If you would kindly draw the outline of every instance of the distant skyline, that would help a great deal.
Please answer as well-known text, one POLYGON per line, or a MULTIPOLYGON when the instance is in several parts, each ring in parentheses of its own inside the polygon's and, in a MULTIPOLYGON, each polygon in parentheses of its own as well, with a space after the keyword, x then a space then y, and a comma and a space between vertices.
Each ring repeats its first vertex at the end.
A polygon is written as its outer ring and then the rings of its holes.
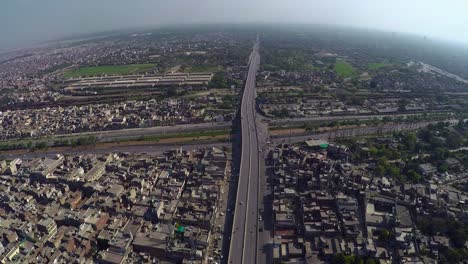
POLYGON ((468 1, 462 0, 395 0, 391 1, 375 0, 288 0, 235 0, 136 0, 132 1, 124 0, 2 0, 0 4, 0 47, 7 48, 24 47, 33 43, 81 34, 112 30, 126 29, 140 27, 151 27, 166 26, 175 24, 244 23, 302 23, 340 25, 413 34, 468 44, 468 35, 466 31, 468 24, 468 1))

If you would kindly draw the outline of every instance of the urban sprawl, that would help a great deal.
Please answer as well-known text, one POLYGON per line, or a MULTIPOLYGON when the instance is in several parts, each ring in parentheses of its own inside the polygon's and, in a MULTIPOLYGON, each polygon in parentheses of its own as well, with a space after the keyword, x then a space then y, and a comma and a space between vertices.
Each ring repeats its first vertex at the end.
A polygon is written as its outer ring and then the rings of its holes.
MULTIPOLYGON (((64 40, 0 53, 0 263, 246 263, 413 263, 463 263, 468 261, 468 110, 466 61, 448 61, 458 55, 456 49, 446 48, 445 52, 414 49, 412 44, 427 45, 421 40, 398 39, 375 32, 370 45, 337 29, 298 31, 257 26, 252 29, 167 29, 86 39, 64 40)), ((370 32, 356 32, 364 37, 370 32)))

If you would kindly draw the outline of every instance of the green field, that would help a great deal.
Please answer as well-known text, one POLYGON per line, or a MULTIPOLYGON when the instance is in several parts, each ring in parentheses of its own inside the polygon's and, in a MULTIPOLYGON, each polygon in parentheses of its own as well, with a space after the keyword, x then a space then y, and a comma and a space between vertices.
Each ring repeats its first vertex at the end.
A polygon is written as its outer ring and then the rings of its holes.
POLYGON ((392 66, 392 64, 388 63, 371 63, 368 65, 368 69, 371 70, 378 70, 378 69, 392 66))
POLYGON ((184 138, 189 138, 210 137, 214 137, 219 136, 228 135, 232 132, 229 130, 214 130, 212 131, 190 132, 191 133, 170 134, 165 135, 149 136, 143 136, 138 138, 137 140, 140 141, 153 141, 157 142, 162 139, 184 138))
POLYGON ((187 73, 209 73, 216 72, 220 69, 218 68, 220 67, 206 64, 195 64, 197 65, 193 65, 185 67, 184 67, 183 71, 187 73))
POLYGON ((66 78, 76 77, 83 76, 88 76, 111 75, 120 75, 138 73, 146 72, 152 69, 156 65, 152 64, 131 64, 127 65, 119 65, 99 66, 81 67, 73 69, 64 73, 63 76, 66 78))
POLYGON ((337 74, 342 77, 345 78, 356 76, 358 73, 358 72, 353 66, 346 62, 341 60, 337 60, 335 63, 334 69, 337 74))

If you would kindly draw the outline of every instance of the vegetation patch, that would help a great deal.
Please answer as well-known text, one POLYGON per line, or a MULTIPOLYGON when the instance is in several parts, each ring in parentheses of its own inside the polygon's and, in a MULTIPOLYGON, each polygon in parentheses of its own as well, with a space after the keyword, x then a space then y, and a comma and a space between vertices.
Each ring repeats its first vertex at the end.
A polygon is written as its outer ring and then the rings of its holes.
POLYGON ((219 67, 217 66, 206 64, 195 64, 190 66, 184 67, 183 71, 187 73, 206 73, 217 72, 219 69, 219 67))
POLYGON ((345 78, 357 76, 358 72, 353 66, 346 62, 341 60, 337 60, 335 63, 334 69, 337 74, 341 77, 345 78))
POLYGON ((296 49, 290 48, 281 48, 275 49, 267 47, 261 50, 262 56, 262 70, 271 71, 283 70, 288 71, 296 71, 301 72, 308 71, 312 71, 317 68, 312 65, 313 55, 306 50, 300 48, 296 49))
POLYGON ((230 130, 215 130, 213 131, 209 131, 193 132, 189 133, 173 134, 164 135, 152 136, 143 136, 138 138, 139 141, 143 141, 158 142, 162 139, 181 138, 194 138, 194 139, 202 137, 213 137, 226 135, 230 134, 230 130))
POLYGON ((387 63, 371 63, 368 65, 368 69, 371 70, 377 70, 379 69, 388 67, 393 66, 393 64, 387 63))

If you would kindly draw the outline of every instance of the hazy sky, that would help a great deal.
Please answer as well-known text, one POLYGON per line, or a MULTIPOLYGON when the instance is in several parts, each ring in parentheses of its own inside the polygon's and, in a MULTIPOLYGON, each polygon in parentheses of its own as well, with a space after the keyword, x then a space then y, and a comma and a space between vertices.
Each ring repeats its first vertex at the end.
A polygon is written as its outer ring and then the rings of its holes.
POLYGON ((77 34, 131 27, 188 23, 233 22, 291 22, 347 25, 357 27, 372 28, 400 32, 405 32, 468 43, 468 0, 463 0, 0 0, 0 46, 25 45, 38 41, 77 34))

